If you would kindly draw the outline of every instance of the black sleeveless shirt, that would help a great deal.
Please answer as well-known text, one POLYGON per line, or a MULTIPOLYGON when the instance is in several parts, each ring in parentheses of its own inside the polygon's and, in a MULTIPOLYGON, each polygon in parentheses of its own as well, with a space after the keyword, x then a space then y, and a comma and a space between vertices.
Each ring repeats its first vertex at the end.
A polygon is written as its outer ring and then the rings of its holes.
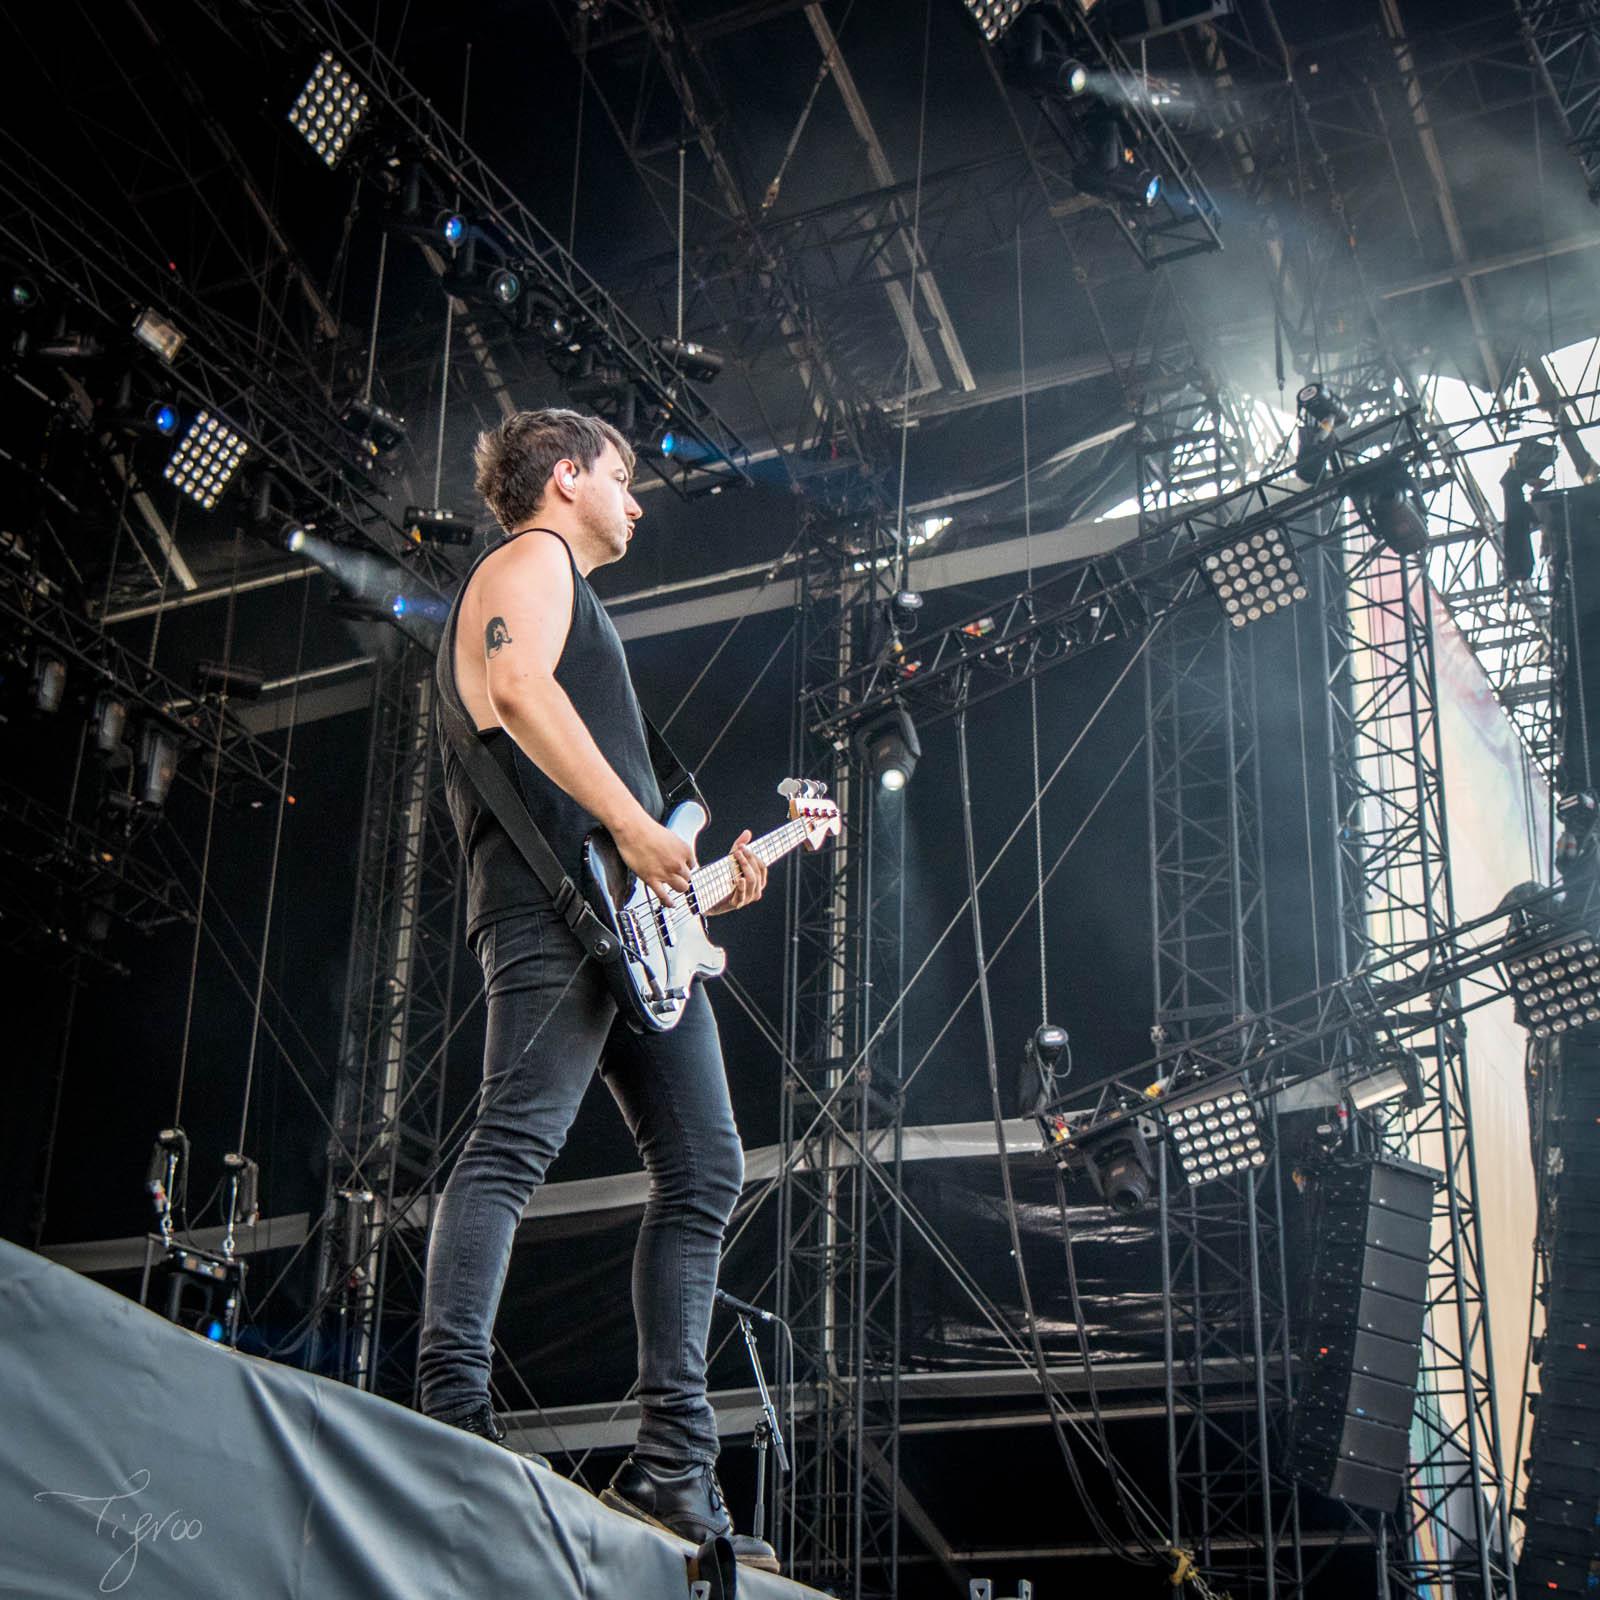
MULTIPOLYGON (((586 578, 580 573, 567 548, 574 589, 569 631, 554 674, 608 763, 650 816, 660 818, 665 805, 650 758, 645 729, 620 636, 586 578)), ((467 936, 486 923, 549 903, 550 896, 483 800, 448 743, 440 734, 447 801, 467 862, 467 936)), ((530 760, 502 728, 477 734, 521 796, 531 818, 567 872, 579 875, 583 839, 599 822, 530 760)), ((460 699, 455 680, 455 644, 461 600, 483 560, 505 541, 481 555, 463 583, 444 630, 436 671, 439 692, 460 699)), ((533 529, 511 537, 561 537, 549 530, 533 529)))

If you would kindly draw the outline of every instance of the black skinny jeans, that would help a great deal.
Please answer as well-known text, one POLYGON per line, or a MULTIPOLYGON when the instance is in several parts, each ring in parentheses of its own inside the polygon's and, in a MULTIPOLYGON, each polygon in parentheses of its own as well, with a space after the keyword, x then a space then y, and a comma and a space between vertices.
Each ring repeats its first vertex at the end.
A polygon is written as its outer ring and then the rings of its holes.
POLYGON ((634 1259, 631 1288, 638 1336, 640 1420, 637 1453, 665 1462, 714 1461, 718 1450, 715 1417, 705 1395, 705 1355, 723 1236, 743 1183, 743 1149, 734 1123, 715 1019, 700 985, 678 1027, 665 1034, 635 1034, 619 1017, 599 969, 551 908, 483 927, 474 940, 488 996, 484 1078, 474 1125, 439 1202, 431 1231, 419 1362, 423 1411, 442 1420, 459 1421, 487 1400, 493 1326, 518 1220, 563 1143, 597 1065, 624 1117, 651 1179, 634 1259))

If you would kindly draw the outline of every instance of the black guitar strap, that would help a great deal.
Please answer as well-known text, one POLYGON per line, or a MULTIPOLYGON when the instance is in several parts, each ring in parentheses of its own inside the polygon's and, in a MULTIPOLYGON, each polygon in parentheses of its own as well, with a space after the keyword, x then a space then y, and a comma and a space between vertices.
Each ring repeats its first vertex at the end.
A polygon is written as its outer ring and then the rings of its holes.
MULTIPOLYGON (((455 683, 454 652, 461 598, 480 564, 499 544, 482 553, 465 577, 445 624, 436 662, 437 708, 441 729, 479 795, 516 846, 587 953, 604 963, 618 959, 621 953, 612 931, 600 920, 529 815, 521 797, 478 738, 455 683)), ((649 756, 664 796, 684 788, 696 793, 693 778, 649 719, 644 717, 649 756)))

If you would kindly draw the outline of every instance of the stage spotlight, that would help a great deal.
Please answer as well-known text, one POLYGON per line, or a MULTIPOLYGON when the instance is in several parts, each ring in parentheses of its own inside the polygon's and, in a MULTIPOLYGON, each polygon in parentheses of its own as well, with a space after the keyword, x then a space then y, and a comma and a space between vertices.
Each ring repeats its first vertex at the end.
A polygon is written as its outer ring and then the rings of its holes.
POLYGON ((25 276, 17 276, 11 280, 8 292, 8 303, 12 312, 18 315, 28 315, 35 311, 40 303, 41 297, 36 282, 25 276))
POLYGON ((459 213, 441 212, 435 224, 444 241, 453 249, 461 245, 467 235, 467 227, 465 219, 459 213))
POLYGON ((158 810, 166 802, 177 767, 179 754, 176 738, 166 728, 154 723, 148 723, 142 728, 135 776, 136 798, 145 806, 158 810))
POLYGON ((476 531, 472 524, 448 509, 410 506, 405 509, 402 526, 408 539, 417 544, 426 543, 461 546, 471 544, 476 531))
POLYGON ((677 366, 684 376, 694 382, 710 382, 720 374, 724 365, 724 357, 718 352, 691 341, 682 341, 668 337, 657 339, 657 349, 677 366))
POLYGON ((105 353, 104 346, 91 334, 69 326, 64 316, 57 323, 52 334, 34 346, 34 353, 44 359, 66 363, 90 362, 98 360, 105 353))
POLYGON ((291 519, 281 527, 278 537, 282 547, 291 553, 300 554, 305 550, 308 534, 306 527, 297 519, 291 519))
POLYGON ((1034 93, 1074 98, 1084 93, 1090 85, 1089 70, 1072 56, 1066 40, 1040 7, 1034 7, 1004 45, 1007 75, 1034 93))
POLYGON ((1396 1049, 1382 1052, 1370 1067, 1363 1067, 1346 1083, 1345 1094, 1353 1110, 1362 1111, 1403 1097, 1407 1107, 1415 1111, 1424 1105, 1421 1061, 1414 1051, 1396 1049))
POLYGON ((1100 111, 1086 120, 1084 131, 1090 152, 1088 158, 1074 165, 1072 180, 1080 190, 1099 197, 1146 209, 1156 204, 1162 194, 1162 179, 1142 160, 1134 136, 1114 112, 1100 111))
POLYGON ((491 273, 487 281, 488 292, 495 302, 503 308, 509 308, 515 305, 521 296, 523 286, 520 274, 509 268, 498 268, 491 273))
POLYGON ((897 592, 887 604, 888 620, 896 632, 903 634, 913 632, 917 626, 924 603, 921 593, 910 590, 902 590, 897 592))
POLYGON ((1308 382, 1297 394, 1297 407, 1299 422, 1298 445, 1295 470, 1300 480, 1310 487, 1319 481, 1328 466, 1332 452, 1337 443, 1336 429, 1347 424, 1348 414, 1336 396, 1319 382, 1308 382))
POLYGON ((641 454, 669 460, 678 454, 684 443, 683 439, 667 421, 663 421, 657 428, 647 434, 637 447, 641 454))
POLYGON ((538 334, 550 345, 569 346, 573 337, 573 323, 571 318, 550 295, 534 290, 523 296, 519 303, 519 321, 521 326, 538 334))
POLYGON ((966 7, 978 24, 986 41, 992 44, 1005 33, 1028 4, 1030 0, 965 0, 966 7))
POLYGON ((912 777, 921 754, 919 738, 909 713, 902 707, 897 707, 865 726, 856 734, 856 748, 861 760, 884 791, 895 794, 904 789, 912 777))
POLYGON ((121 699, 110 692, 102 692, 95 701, 91 717, 92 736, 95 749, 101 756, 112 756, 122 747, 128 718, 127 704, 121 699))
POLYGON ((1240 629, 1307 597, 1308 591, 1283 534, 1277 530, 1252 534, 1203 557, 1201 565, 1204 575, 1213 588, 1232 627, 1240 629))
POLYGON ((1266 1166, 1267 1155, 1255 1107, 1239 1079, 1227 1079, 1163 1100, 1162 1109, 1171 1146, 1187 1184, 1192 1187, 1266 1166))
POLYGON ((226 423, 203 410, 196 417, 182 437, 163 470, 163 476, 184 494, 206 509, 211 509, 230 483, 249 448, 247 441, 226 423))
POLYGON ((403 418, 365 398, 356 397, 346 401, 339 414, 340 426, 360 442, 369 457, 386 457, 398 451, 407 439, 407 427, 403 418))
POLYGON ((129 434, 153 434, 169 438, 176 434, 181 420, 177 407, 170 401, 157 398, 141 406, 133 397, 134 375, 130 372, 123 375, 106 419, 111 427, 129 434))
POLYGON ((1163 192, 1163 181, 1159 174, 1138 162, 1130 148, 1125 158, 1109 169, 1083 166, 1074 169, 1073 181, 1080 190, 1104 199, 1124 202, 1143 209, 1154 207, 1163 192))
POLYGON ((1428 543, 1427 522, 1421 507, 1416 484, 1402 462, 1391 460, 1379 464, 1364 480, 1362 488, 1357 491, 1357 509, 1372 535, 1387 548, 1402 556, 1418 556, 1426 551, 1428 543))
POLYGON ((42 650, 34 657, 31 673, 31 692, 34 708, 41 713, 53 714, 59 711, 64 700, 67 678, 67 667, 63 658, 42 650))
POLYGON ((330 170, 334 168, 345 152, 370 104, 369 97, 331 52, 324 51, 288 114, 288 119, 330 170))
POLYGON ((133 326, 133 335, 138 342, 170 366, 174 362, 185 342, 186 335, 163 315, 152 308, 147 308, 140 312, 133 326))
POLYGON ((1147 1142, 1137 1127, 1127 1124, 1100 1138, 1091 1135, 1079 1145, 1091 1183, 1102 1200, 1118 1215, 1131 1215, 1141 1210, 1149 1199, 1156 1177, 1147 1142))

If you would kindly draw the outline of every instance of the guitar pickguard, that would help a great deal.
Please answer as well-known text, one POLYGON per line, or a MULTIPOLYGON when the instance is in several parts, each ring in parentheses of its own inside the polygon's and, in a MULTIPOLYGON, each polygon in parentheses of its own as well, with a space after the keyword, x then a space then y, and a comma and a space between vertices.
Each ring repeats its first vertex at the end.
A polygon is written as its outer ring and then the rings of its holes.
MULTIPOLYGON (((664 907, 627 868, 609 837, 596 833, 585 844, 590 903, 617 932, 624 953, 618 978, 612 985, 629 1023, 642 1031, 666 1031, 676 1024, 686 1007, 694 979, 718 975, 726 968, 726 953, 710 941, 700 916, 690 914, 681 900, 676 907, 664 907)), ((692 846, 708 819, 705 808, 691 799, 675 807, 663 824, 692 846)))

